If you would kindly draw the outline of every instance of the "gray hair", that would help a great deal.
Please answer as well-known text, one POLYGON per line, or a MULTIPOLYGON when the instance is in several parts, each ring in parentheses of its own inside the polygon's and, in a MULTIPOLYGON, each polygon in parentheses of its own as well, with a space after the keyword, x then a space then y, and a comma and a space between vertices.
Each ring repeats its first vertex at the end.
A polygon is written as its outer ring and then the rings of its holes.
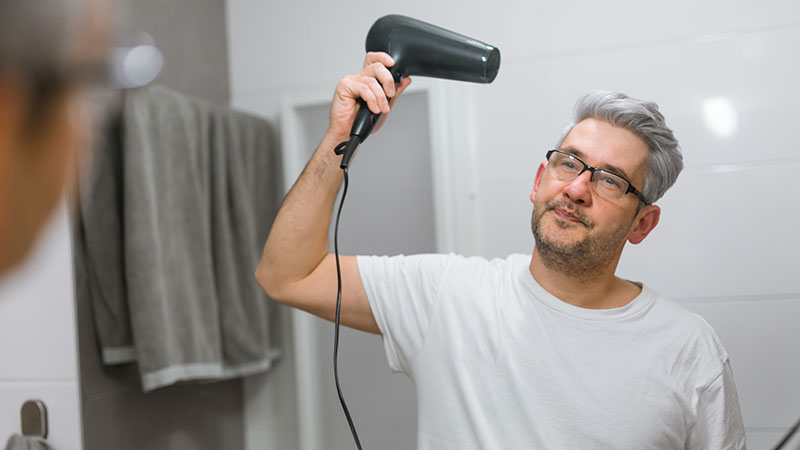
POLYGON ((645 166, 645 179, 642 193, 650 205, 658 200, 674 183, 683 168, 683 160, 679 144, 671 129, 667 127, 663 115, 659 112, 657 103, 631 98, 624 94, 610 91, 592 91, 580 98, 575 104, 573 120, 567 124, 559 141, 559 147, 574 125, 585 119, 591 118, 604 121, 627 130, 640 137, 647 145, 650 150, 645 166))
POLYGON ((81 21, 85 16, 87 0, 0 0, 0 77, 9 76, 25 82, 21 87, 28 92, 29 111, 27 111, 26 124, 31 130, 40 120, 57 87, 53 82, 58 80, 70 70, 69 62, 74 55, 77 44, 76 36, 82 25, 81 21))
POLYGON ((0 73, 16 73, 21 76, 26 76, 38 71, 60 71, 67 60, 70 45, 74 45, 74 35, 77 31, 86 6, 83 0, 0 0, 0 73))

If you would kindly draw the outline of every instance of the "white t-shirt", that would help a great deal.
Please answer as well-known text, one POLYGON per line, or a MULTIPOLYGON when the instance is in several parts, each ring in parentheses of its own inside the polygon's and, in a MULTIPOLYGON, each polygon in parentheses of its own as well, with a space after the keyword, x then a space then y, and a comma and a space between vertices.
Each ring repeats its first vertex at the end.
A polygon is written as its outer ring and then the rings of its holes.
POLYGON ((580 308, 561 301, 539 286, 529 271, 530 255, 513 255, 505 259, 467 258, 455 255, 420 255, 388 257, 358 256, 358 266, 374 317, 381 331, 390 368, 407 374, 415 383, 418 403, 418 450, 607 449, 745 449, 745 437, 735 386, 727 355, 716 334, 706 321, 643 285, 641 294, 625 307, 601 310, 580 308))

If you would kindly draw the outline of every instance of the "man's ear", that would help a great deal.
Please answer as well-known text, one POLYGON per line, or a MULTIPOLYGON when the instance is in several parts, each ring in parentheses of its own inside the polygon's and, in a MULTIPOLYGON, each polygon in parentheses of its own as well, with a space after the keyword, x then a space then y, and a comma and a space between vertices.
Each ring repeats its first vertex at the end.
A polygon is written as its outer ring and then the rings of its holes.
POLYGON ((660 217, 660 207, 653 205, 647 205, 637 215, 634 225, 627 238, 630 243, 635 244, 641 243, 647 236, 658 224, 660 217))
POLYGON ((533 188, 530 197, 531 202, 534 203, 536 194, 538 190, 541 181, 544 175, 544 171, 546 167, 546 162, 542 162, 538 168, 536 174, 533 188))

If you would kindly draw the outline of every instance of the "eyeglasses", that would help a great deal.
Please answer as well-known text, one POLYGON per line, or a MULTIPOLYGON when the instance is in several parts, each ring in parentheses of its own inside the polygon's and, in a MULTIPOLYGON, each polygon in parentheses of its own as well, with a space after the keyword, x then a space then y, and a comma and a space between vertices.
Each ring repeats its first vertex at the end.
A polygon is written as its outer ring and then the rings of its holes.
POLYGON ((602 197, 612 200, 621 200, 627 193, 632 193, 638 197, 644 204, 649 204, 642 193, 635 188, 630 182, 623 177, 603 169, 599 169, 588 165, 573 155, 557 149, 552 149, 545 154, 548 161, 547 169, 551 171, 556 177, 563 181, 569 181, 575 179, 587 170, 591 172, 591 180, 594 191, 602 197))

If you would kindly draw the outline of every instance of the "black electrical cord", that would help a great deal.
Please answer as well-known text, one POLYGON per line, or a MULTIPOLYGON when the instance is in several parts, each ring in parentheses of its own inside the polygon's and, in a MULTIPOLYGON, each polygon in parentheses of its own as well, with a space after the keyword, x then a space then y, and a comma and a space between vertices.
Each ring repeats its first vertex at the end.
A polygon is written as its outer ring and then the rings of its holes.
MULTIPOLYGON (((342 196, 340 200, 335 224, 334 237, 334 244, 336 265, 338 286, 337 291, 337 298, 335 315, 333 361, 335 383, 339 399, 344 413, 348 422, 350 429, 358 449, 362 450, 359 438, 353 421, 341 390, 338 372, 338 347, 340 328, 340 314, 342 294, 342 282, 338 246, 338 234, 339 222, 349 183, 348 169, 345 165, 343 168, 343 187, 342 196)), ((343 153, 344 149, 348 142, 343 142, 336 147, 335 152, 339 154, 343 153)))
POLYGON ((791 429, 787 433, 783 438, 781 442, 773 450, 779 450, 783 448, 791 439, 796 432, 800 429, 800 418, 791 429))

